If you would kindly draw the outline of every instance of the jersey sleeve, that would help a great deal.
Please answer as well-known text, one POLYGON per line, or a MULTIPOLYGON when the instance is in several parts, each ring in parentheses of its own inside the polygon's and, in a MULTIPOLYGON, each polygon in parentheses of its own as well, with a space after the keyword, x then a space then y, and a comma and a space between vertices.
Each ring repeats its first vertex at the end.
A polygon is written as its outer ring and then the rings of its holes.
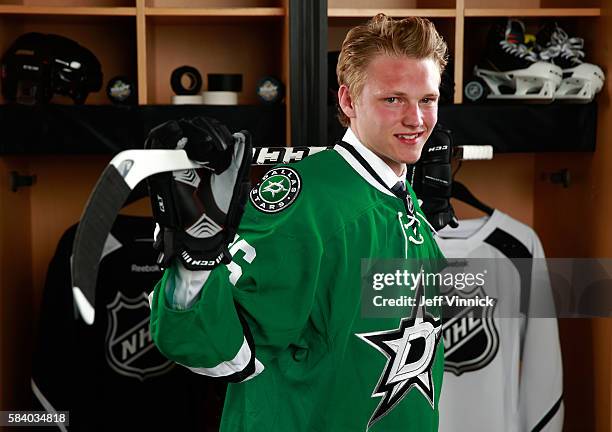
POLYGON ((535 431, 558 432, 562 430, 564 417, 562 360, 558 333, 557 320, 554 313, 554 302, 542 245, 534 232, 533 264, 529 306, 529 315, 525 322, 523 339, 520 387, 520 409, 523 426, 522 430, 535 431))
POLYGON ((266 364, 298 338, 307 322, 313 303, 324 246, 316 235, 308 236, 301 232, 303 224, 295 223, 295 235, 285 225, 291 221, 283 215, 277 218, 264 214, 262 218, 252 218, 242 223, 238 234, 229 249, 234 259, 229 265, 216 267, 208 276, 198 297, 190 307, 182 310, 173 308, 164 294, 168 284, 175 283, 177 270, 174 266, 167 270, 155 289, 152 300, 151 332, 154 342, 165 356, 197 373, 236 382, 244 381, 260 373, 266 364), (264 349, 255 357, 255 343, 264 349))

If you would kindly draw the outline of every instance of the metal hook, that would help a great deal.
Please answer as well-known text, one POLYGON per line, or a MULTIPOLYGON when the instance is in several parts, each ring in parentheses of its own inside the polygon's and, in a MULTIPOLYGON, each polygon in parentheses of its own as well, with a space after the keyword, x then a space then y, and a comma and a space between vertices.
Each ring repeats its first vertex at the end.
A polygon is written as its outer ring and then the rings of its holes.
POLYGON ((561 184, 564 188, 568 188, 571 183, 571 178, 570 171, 566 168, 561 169, 561 170, 551 173, 549 177, 551 182, 554 184, 561 184))
POLYGON ((28 186, 32 186, 36 181, 36 175, 22 175, 15 171, 10 171, 10 185, 11 191, 16 192, 19 188, 28 186))

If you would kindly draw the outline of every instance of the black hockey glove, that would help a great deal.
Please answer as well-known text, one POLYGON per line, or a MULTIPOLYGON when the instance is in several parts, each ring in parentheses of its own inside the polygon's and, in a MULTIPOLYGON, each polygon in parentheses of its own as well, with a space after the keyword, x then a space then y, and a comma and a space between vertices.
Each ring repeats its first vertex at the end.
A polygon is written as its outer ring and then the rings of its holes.
POLYGON ((441 229, 449 224, 453 227, 459 226, 450 202, 452 180, 451 175, 451 160, 453 147, 451 132, 440 126, 436 126, 424 147, 419 160, 414 166, 414 173, 412 185, 417 197, 423 201, 421 207, 431 225, 437 230, 441 229))
POLYGON ((156 174, 148 179, 149 189, 156 228, 154 247, 160 251, 158 262, 162 268, 168 267, 175 256, 188 270, 209 270, 222 263, 229 263, 232 259, 227 247, 234 237, 243 213, 249 190, 249 175, 252 152, 251 138, 248 132, 242 131, 232 135, 226 127, 216 120, 204 117, 196 117, 192 119, 183 119, 164 123, 151 130, 145 142, 145 149, 184 149, 191 160, 202 163, 204 168, 156 174))

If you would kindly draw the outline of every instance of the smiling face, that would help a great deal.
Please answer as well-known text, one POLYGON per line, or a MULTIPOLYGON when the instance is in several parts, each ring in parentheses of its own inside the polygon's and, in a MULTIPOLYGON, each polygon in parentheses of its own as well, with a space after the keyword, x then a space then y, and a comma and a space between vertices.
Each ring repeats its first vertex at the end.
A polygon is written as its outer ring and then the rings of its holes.
POLYGON ((373 58, 366 68, 364 84, 361 92, 355 100, 346 85, 341 85, 338 94, 340 107, 350 120, 350 127, 362 143, 385 161, 398 175, 402 174, 405 164, 415 163, 420 157, 422 149, 437 122, 440 76, 439 68, 432 59, 417 59, 405 56, 399 57, 380 54, 373 58))

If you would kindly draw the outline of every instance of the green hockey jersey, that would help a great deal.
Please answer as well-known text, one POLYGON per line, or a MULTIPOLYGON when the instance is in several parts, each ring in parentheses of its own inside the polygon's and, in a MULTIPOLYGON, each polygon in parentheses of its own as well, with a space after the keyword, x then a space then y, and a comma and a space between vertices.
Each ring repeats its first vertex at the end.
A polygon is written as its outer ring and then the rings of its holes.
POLYGON ((346 149, 338 146, 291 165, 272 168, 253 189, 235 241, 229 246, 234 262, 211 271, 195 303, 184 310, 173 308, 168 299, 176 279, 177 267, 168 268, 152 294, 151 334, 160 351, 169 358, 201 374, 230 380, 221 425, 221 431, 312 432, 335 431, 437 431, 438 407, 443 371, 440 314, 417 315, 410 307, 403 318, 368 318, 361 315, 361 263, 363 258, 442 258, 410 187, 410 199, 400 199, 365 170, 363 164, 346 149))

